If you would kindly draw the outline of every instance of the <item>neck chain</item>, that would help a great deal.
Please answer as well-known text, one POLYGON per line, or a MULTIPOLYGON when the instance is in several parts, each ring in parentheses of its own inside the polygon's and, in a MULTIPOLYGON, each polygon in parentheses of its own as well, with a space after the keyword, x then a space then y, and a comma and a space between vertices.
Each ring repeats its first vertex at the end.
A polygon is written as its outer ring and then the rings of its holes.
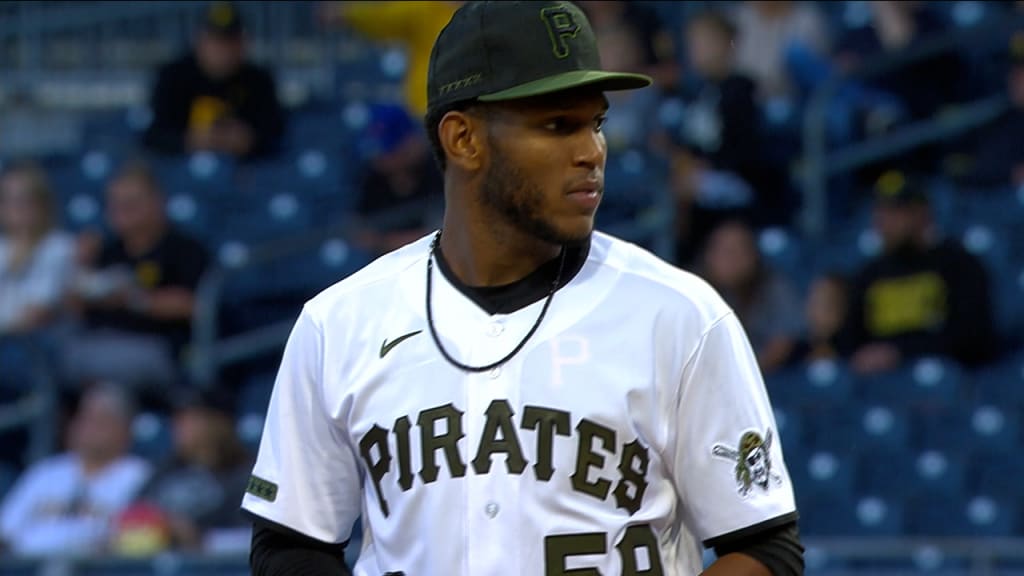
POLYGON ((428 327, 432 337, 438 349, 446 360, 456 367, 464 371, 477 373, 488 371, 505 363, 522 350, 525 345, 539 327, 550 305, 554 295, 560 283, 564 267, 566 256, 565 248, 561 248, 558 272, 552 283, 541 311, 536 321, 524 337, 509 354, 497 361, 483 366, 472 366, 461 363, 452 357, 443 346, 438 336, 433 322, 431 302, 433 261, 437 256, 441 234, 439 229, 432 242, 428 256, 426 287, 426 311, 428 327))

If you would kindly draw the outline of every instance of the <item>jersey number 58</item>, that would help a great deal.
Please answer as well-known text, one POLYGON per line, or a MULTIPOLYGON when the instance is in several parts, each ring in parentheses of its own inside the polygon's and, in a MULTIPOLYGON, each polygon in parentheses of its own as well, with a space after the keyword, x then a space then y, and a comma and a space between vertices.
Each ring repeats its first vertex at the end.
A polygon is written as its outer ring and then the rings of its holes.
MULTIPOLYGON (((596 568, 566 568, 567 557, 581 555, 598 555, 607 553, 607 534, 602 532, 546 536, 545 541, 545 576, 605 576, 596 568)), ((616 547, 620 555, 622 567, 621 576, 664 576, 656 539, 648 524, 629 526, 620 542, 616 547), (645 554, 646 561, 642 562, 645 554)))

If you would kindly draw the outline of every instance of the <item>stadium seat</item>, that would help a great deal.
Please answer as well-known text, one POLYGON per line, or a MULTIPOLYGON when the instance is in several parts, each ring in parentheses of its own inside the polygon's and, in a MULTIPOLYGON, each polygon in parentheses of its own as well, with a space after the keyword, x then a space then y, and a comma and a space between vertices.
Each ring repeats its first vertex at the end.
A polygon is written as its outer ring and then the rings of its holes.
POLYGON ((1024 353, 1018 353, 1004 358, 990 365, 976 369, 971 374, 975 398, 980 403, 991 404, 1007 408, 1024 406, 1024 353))
POLYGON ((236 163, 231 157, 207 152, 198 152, 184 157, 164 157, 154 160, 153 166, 168 197, 178 194, 190 194, 204 200, 233 195, 235 189, 234 176, 236 163))
POLYGON ((927 357, 912 361, 896 369, 884 373, 859 376, 854 385, 859 396, 866 402, 893 403, 904 406, 927 405, 950 405, 964 398, 962 369, 958 364, 950 360, 936 357, 927 357))
POLYGON ((165 416, 154 413, 147 412, 137 415, 133 423, 133 453, 150 461, 157 463, 161 462, 170 456, 174 451, 172 425, 169 419, 165 416))
POLYGON ((892 497, 902 497, 917 494, 931 494, 951 497, 960 493, 965 487, 966 465, 964 457, 960 454, 935 450, 916 451, 882 450, 868 450, 859 455, 857 486, 859 490, 869 493, 883 494, 892 497))
POLYGON ((786 406, 794 405, 843 402, 850 398, 851 392, 851 379, 850 374, 843 363, 830 360, 822 360, 807 365, 784 369, 767 375, 765 379, 766 387, 772 400, 786 406))
POLYGON ((1014 533, 1016 522, 1017 501, 1007 498, 999 499, 987 496, 973 496, 952 495, 944 497, 914 497, 908 501, 908 530, 913 535, 934 537, 971 536, 981 537, 1008 536, 1014 533))
POLYGON ((833 536, 894 536, 902 533, 904 526, 904 514, 902 502, 897 499, 866 494, 858 496, 834 496, 825 495, 802 498, 798 504, 801 514, 801 531, 818 537, 833 536))
POLYGON ((936 409, 923 409, 915 411, 914 416, 915 445, 919 448, 942 448, 966 452, 976 450, 997 449, 1018 444, 1021 431, 1020 425, 1021 411, 1011 406, 1003 406, 987 403, 966 403, 960 406, 936 409))
POLYGON ((1022 478, 1024 480, 1024 459, 1020 455, 1019 443, 998 449, 984 450, 979 450, 970 455, 970 476, 967 480, 972 493, 987 495, 994 498, 1010 497, 1015 498, 1021 495, 1022 478))
POLYGON ((828 496, 838 496, 852 494, 855 474, 856 460, 843 453, 819 450, 810 452, 806 457, 799 459, 791 458, 787 460, 788 469, 796 491, 801 497, 814 498, 828 496))

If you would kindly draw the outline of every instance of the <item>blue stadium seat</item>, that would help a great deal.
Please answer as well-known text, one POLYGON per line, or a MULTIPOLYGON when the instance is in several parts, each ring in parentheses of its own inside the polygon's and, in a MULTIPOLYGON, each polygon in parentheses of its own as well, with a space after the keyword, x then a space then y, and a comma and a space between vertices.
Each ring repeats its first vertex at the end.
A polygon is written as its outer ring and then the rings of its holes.
POLYGON ((153 161, 154 169, 167 195, 189 194, 204 200, 233 195, 235 189, 234 176, 236 163, 231 157, 207 152, 198 152, 188 156, 180 157, 162 157, 153 161))
POLYGON ((856 469, 856 460, 843 453, 821 450, 811 452, 805 457, 800 459, 790 458, 786 462, 796 491, 801 497, 810 498, 847 495, 852 494, 856 469))
POLYGON ((967 403, 963 405, 949 408, 916 410, 914 415, 915 445, 921 448, 941 448, 966 452, 976 450, 999 449, 1017 444, 1021 436, 1021 411, 1011 406, 1002 406, 986 403, 967 403))
POLYGON ((167 417, 158 414, 146 412, 138 415, 133 423, 133 453, 152 462, 161 462, 170 456, 174 450, 172 424, 167 417))
POLYGON ((953 496, 959 494, 965 488, 966 466, 964 457, 960 454, 931 450, 923 451, 871 450, 860 454, 859 459, 857 488, 863 491, 893 497, 902 497, 917 494, 931 494, 945 496, 953 496))
POLYGON ((851 375, 843 363, 823 359, 808 365, 785 369, 768 374, 765 379, 767 389, 772 400, 786 406, 805 404, 816 404, 822 402, 831 403, 844 402, 851 397, 851 375))
POLYGON ((974 370, 971 375, 976 399, 978 402, 996 405, 1004 407, 1019 407, 1024 405, 1024 352, 1003 358, 990 365, 974 370))
POLYGON ((884 373, 858 377, 855 386, 861 398, 869 402, 896 403, 903 406, 922 405, 951 405, 964 397, 962 368, 956 363, 948 359, 929 357, 910 362, 894 370, 884 373))
POLYGON ((903 407, 878 404, 865 404, 849 407, 856 416, 860 436, 856 441, 856 448, 863 449, 899 450, 909 446, 912 423, 909 411, 903 407))
POLYGON ((1008 536, 1014 533, 1016 526, 1016 501, 1008 498, 1001 499, 985 496, 973 496, 951 495, 944 497, 918 497, 910 499, 908 506, 908 529, 911 534, 922 536, 972 536, 981 537, 1008 536))
POLYGON ((1024 478, 1024 460, 1020 456, 1019 443, 998 449, 986 450, 979 450, 970 455, 970 473, 969 484, 973 493, 987 495, 994 498, 1001 498, 1006 497, 1015 498, 1021 495, 1022 478, 1024 478))
POLYGON ((895 536, 903 533, 904 525, 904 513, 902 501, 896 499, 866 494, 858 496, 832 496, 826 495, 802 498, 798 504, 801 515, 801 532, 819 537, 830 536, 895 536))
POLYGON ((787 455, 795 454, 803 448, 803 414, 799 410, 778 406, 773 406, 778 430, 778 436, 787 455))

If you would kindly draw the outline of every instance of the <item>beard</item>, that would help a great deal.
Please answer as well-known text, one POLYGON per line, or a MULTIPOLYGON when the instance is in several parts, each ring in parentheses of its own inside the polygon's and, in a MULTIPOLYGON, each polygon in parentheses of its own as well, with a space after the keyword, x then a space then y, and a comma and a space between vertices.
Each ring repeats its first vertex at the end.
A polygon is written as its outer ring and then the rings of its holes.
POLYGON ((544 194, 540 187, 526 177, 512 162, 508 161, 499 144, 488 136, 490 148, 494 151, 492 160, 484 176, 481 197, 482 204, 503 219, 515 229, 532 237, 550 244, 560 245, 581 243, 590 238, 592 230, 583 235, 576 234, 560 230, 551 219, 545 215, 544 204, 544 194))

